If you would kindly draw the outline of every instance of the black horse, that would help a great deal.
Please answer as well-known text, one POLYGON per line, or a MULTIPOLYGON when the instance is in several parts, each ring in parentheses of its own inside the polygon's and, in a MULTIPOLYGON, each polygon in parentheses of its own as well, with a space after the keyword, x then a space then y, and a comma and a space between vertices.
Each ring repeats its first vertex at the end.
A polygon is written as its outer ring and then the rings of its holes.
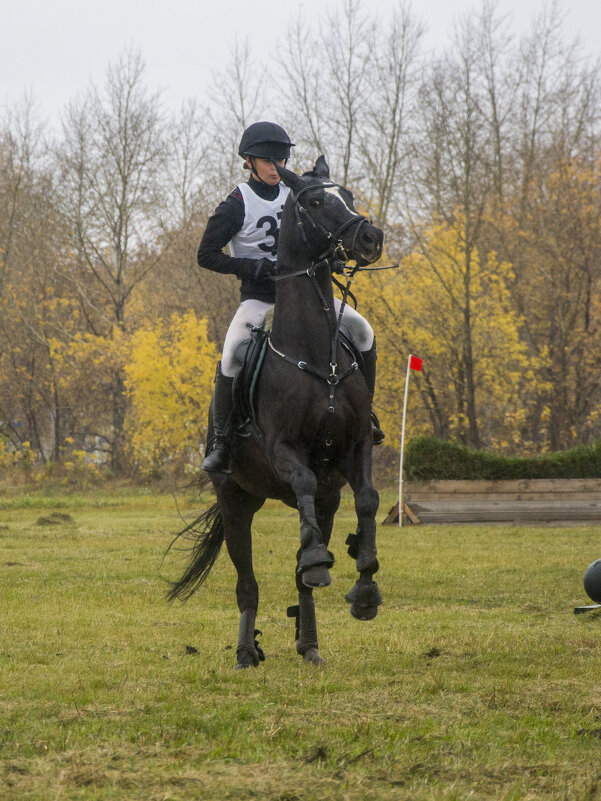
POLYGON ((351 258, 362 267, 381 257, 383 233, 355 210, 351 192, 329 180, 329 167, 321 155, 312 171, 300 176, 286 169, 278 169, 282 180, 291 190, 282 213, 277 262, 274 318, 256 391, 256 421, 264 437, 235 436, 231 454, 231 474, 211 474, 218 502, 184 532, 196 536, 191 559, 183 576, 172 586, 168 598, 188 598, 203 581, 213 565, 224 539, 238 575, 236 591, 240 620, 236 668, 256 666, 263 655, 254 639, 259 589, 253 572, 251 522, 267 498, 275 498, 300 510, 300 548, 297 554, 296 580, 298 596, 296 648, 306 661, 320 665, 312 588, 329 585, 333 555, 327 550, 342 488, 347 481, 353 490, 358 523, 356 535, 349 536, 349 554, 355 558, 359 579, 346 597, 356 619, 372 619, 382 599, 373 576, 377 570, 375 517, 380 499, 372 483, 372 439, 369 391, 356 362, 360 355, 342 346, 339 317, 335 314, 331 271, 340 271, 351 258))

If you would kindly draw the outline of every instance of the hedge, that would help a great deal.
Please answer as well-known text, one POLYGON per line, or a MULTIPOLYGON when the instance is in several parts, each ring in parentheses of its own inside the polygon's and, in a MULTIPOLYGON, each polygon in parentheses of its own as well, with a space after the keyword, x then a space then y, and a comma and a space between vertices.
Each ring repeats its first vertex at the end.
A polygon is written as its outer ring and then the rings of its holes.
POLYGON ((439 480, 479 480, 571 478, 601 478, 601 440, 590 446, 579 446, 566 451, 531 457, 507 457, 424 436, 420 436, 411 440, 407 445, 404 458, 404 470, 406 479, 416 481, 439 480))

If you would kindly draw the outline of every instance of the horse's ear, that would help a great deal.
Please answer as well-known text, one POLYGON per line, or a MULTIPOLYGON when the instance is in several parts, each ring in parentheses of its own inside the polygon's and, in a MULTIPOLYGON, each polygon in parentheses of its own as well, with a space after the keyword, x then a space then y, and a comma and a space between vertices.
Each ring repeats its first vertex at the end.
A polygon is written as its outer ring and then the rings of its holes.
POLYGON ((329 167, 324 156, 320 155, 317 160, 312 170, 307 172, 303 173, 303 177, 309 177, 325 179, 329 179, 330 175, 329 167))
POLYGON ((284 167, 280 167, 279 165, 275 164, 278 173, 283 183, 287 186, 292 189, 293 192, 296 192, 302 182, 302 178, 292 171, 284 167))
POLYGON ((316 176, 320 178, 329 179, 330 175, 329 167, 324 156, 325 155, 320 155, 317 160, 314 167, 313 172, 316 176))

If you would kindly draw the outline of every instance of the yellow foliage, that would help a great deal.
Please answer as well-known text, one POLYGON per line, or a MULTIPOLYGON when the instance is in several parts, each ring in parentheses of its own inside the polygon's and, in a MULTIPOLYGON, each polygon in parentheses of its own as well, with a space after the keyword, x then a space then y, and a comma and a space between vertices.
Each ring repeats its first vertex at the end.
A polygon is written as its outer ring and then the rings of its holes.
POLYGON ((402 260, 399 270, 375 274, 376 287, 370 298, 370 315, 374 321, 379 343, 377 406, 392 443, 398 446, 407 360, 410 352, 424 359, 423 373, 411 373, 410 410, 407 436, 425 433, 461 439, 467 428, 467 374, 470 358, 481 438, 484 444, 502 450, 519 441, 520 431, 526 412, 520 396, 520 389, 533 380, 535 365, 520 337, 521 319, 512 306, 509 288, 513 277, 511 265, 498 261, 494 252, 481 259, 477 251, 466 252, 463 222, 460 215, 453 227, 436 224, 426 231, 417 249, 402 260))
POLYGON ((0 472, 9 472, 18 467, 26 473, 30 472, 35 462, 35 454, 31 447, 31 443, 26 441, 20 449, 10 447, 4 439, 0 437, 0 472))
POLYGON ((205 433, 207 414, 213 387, 213 380, 218 353, 216 347, 208 338, 206 320, 197 318, 193 312, 181 316, 173 315, 168 323, 159 322, 139 330, 132 335, 129 359, 125 365, 126 389, 131 404, 126 428, 134 455, 140 469, 145 472, 150 472, 170 462, 193 462, 205 433))

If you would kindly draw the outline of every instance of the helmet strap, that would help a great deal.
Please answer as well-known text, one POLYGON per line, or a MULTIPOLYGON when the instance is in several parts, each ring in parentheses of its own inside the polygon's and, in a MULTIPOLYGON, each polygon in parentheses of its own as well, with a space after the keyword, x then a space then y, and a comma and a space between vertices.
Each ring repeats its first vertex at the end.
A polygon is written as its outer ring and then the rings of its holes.
POLYGON ((256 178, 255 179, 262 183, 266 183, 259 176, 257 171, 256 171, 254 158, 255 157, 251 156, 246 157, 249 159, 251 167, 250 167, 252 175, 256 178))

